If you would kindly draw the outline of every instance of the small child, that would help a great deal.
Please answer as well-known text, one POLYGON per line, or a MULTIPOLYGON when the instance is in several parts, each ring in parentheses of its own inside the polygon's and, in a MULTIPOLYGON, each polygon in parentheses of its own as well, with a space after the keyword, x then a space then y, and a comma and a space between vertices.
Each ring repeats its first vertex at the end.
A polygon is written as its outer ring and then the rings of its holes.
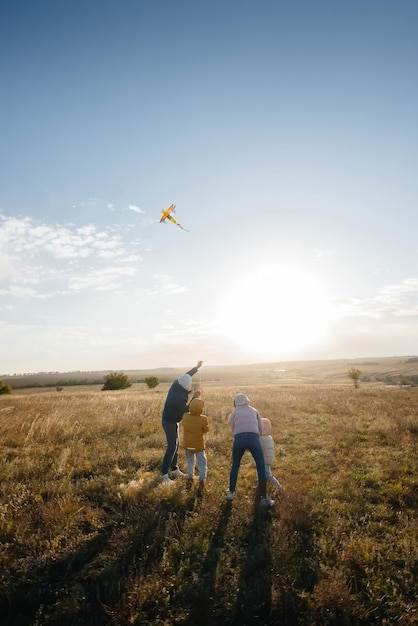
POLYGON ((283 488, 279 481, 271 474, 271 465, 273 464, 275 456, 275 446, 274 441, 271 435, 271 421, 267 418, 261 418, 262 426, 262 433, 260 439, 263 451, 265 464, 266 476, 266 482, 269 482, 276 487, 277 491, 283 491, 283 488))
POLYGON ((202 414, 204 403, 202 399, 198 398, 193 398, 189 405, 189 412, 185 413, 181 422, 183 433, 182 447, 186 450, 188 484, 192 484, 193 480, 196 460, 199 474, 199 491, 205 491, 207 472, 207 461, 205 451, 205 439, 204 435, 209 431, 207 416, 202 414))

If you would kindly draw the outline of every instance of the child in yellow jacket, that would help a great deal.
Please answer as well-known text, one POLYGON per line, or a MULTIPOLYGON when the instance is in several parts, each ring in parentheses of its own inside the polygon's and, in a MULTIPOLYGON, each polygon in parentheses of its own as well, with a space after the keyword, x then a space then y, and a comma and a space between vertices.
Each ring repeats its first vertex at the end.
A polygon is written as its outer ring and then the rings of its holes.
POLYGON ((205 452, 205 439, 204 435, 209 431, 208 420, 207 416, 202 414, 204 403, 201 398, 193 398, 189 405, 189 412, 185 413, 181 422, 183 437, 182 446, 185 450, 187 463, 187 474, 190 484, 193 480, 196 461, 197 462, 199 477, 199 489, 204 491, 207 474, 207 460, 205 452))

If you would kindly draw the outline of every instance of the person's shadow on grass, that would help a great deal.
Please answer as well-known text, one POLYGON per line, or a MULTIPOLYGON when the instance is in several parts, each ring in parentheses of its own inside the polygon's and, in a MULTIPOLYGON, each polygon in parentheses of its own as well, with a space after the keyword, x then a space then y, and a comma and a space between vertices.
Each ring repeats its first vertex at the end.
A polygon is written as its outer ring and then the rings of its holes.
POLYGON ((269 510, 261 507, 258 493, 254 502, 253 515, 243 542, 245 552, 238 583, 238 590, 232 624, 254 626, 268 624, 271 611, 272 560, 269 543, 270 533, 270 526, 274 510, 269 510))
POLYGON ((225 501, 221 507, 218 522, 205 558, 199 572, 199 579, 195 583, 196 594, 194 603, 189 616, 189 624, 199 624, 199 626, 208 626, 213 624, 211 613, 211 609, 213 602, 213 598, 216 591, 216 572, 217 568, 224 544, 226 531, 231 513, 231 501, 225 501))

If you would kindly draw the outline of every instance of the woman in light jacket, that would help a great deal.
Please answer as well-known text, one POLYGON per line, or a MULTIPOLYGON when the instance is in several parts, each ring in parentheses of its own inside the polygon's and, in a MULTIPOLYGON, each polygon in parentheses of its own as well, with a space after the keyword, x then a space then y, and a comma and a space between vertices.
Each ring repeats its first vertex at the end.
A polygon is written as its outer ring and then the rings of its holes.
POLYGON ((234 438, 232 452, 232 459, 229 482, 229 490, 227 493, 227 500, 233 500, 241 461, 243 454, 248 450, 253 457, 256 464, 258 479, 258 484, 261 498, 260 504, 265 507, 272 507, 275 503, 267 497, 265 467, 263 452, 260 441, 260 437, 262 430, 261 416, 255 408, 251 406, 248 397, 243 394, 239 393, 235 395, 234 402, 235 409, 230 416, 230 424, 234 438))

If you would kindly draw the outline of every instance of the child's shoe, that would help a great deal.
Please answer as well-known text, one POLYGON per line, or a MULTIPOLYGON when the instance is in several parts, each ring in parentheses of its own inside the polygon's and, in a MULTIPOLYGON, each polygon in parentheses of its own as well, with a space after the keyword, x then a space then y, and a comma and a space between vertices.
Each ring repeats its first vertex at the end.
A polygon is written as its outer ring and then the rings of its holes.
POLYGON ((172 484, 175 482, 169 478, 168 474, 164 474, 166 475, 162 475, 161 479, 162 481, 162 483, 168 484, 172 484))
POLYGON ((262 507, 266 508, 270 508, 275 506, 275 501, 270 499, 269 497, 261 497, 260 504, 262 507))
POLYGON ((228 490, 226 496, 227 500, 232 501, 234 498, 235 494, 232 492, 228 490))

